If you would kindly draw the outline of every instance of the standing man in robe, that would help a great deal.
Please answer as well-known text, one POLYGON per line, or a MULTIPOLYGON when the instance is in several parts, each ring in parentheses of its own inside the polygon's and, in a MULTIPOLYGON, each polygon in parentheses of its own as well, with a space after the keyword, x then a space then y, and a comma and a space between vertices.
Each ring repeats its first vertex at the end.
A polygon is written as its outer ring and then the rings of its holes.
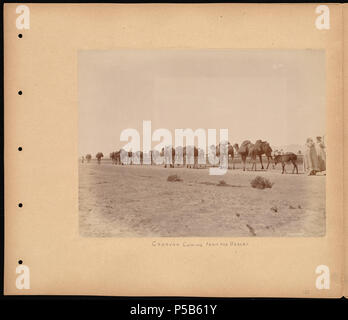
POLYGON ((305 159, 305 168, 308 173, 308 175, 316 175, 316 173, 320 171, 319 169, 318 156, 316 150, 315 144, 312 138, 308 138, 306 141, 305 148, 304 161, 305 159))
POLYGON ((322 141, 322 137, 316 137, 316 150, 318 158, 318 162, 319 170, 322 171, 326 171, 326 154, 324 142, 322 141))

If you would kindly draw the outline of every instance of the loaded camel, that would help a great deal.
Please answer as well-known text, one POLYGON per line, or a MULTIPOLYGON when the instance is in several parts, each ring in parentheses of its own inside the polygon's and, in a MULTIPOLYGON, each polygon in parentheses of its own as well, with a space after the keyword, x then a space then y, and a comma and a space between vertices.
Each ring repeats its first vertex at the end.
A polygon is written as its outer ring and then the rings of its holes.
POLYGON ((87 154, 85 158, 86 158, 87 163, 89 163, 90 162, 92 158, 91 154, 87 154))
POLYGON ((198 160, 200 156, 204 156, 204 151, 194 146, 181 147, 181 146, 177 147, 176 149, 170 146, 167 146, 161 150, 160 156, 164 156, 164 167, 170 166, 170 168, 174 168, 175 164, 182 165, 180 164, 186 165, 187 168, 198 168, 198 160))
POLYGON ((184 165, 185 163, 187 168, 198 168, 201 164, 205 164, 206 162, 204 149, 198 148, 194 146, 186 146, 184 147, 185 148, 179 147, 182 148, 182 155, 184 163, 184 165))
MULTIPOLYGON (((227 142, 227 168, 229 169, 229 157, 231 157, 232 162, 232 166, 234 170, 235 169, 233 161, 234 157, 234 149, 230 142, 227 142)), ((226 150, 224 147, 225 144, 226 146, 226 142, 222 143, 221 143, 217 146, 216 147, 216 155, 219 159, 220 157, 220 166, 221 164, 221 159, 222 161, 220 154, 220 147, 223 146, 223 150, 226 150)))
POLYGON ((270 162, 271 159, 272 161, 272 149, 267 141, 257 140, 255 144, 251 143, 248 139, 242 143, 240 147, 239 147, 237 143, 233 145, 236 151, 241 157, 243 165, 243 171, 245 171, 246 164, 246 160, 248 156, 250 157, 252 162, 252 166, 251 170, 255 169, 256 172, 256 158, 259 157, 261 165, 261 169, 265 169, 264 168, 262 161, 262 156, 264 153, 267 157, 268 162, 267 165, 266 169, 268 169, 270 162))
POLYGON ((269 168, 270 160, 272 160, 272 149, 267 141, 257 140, 254 146, 254 151, 253 149, 255 160, 254 162, 255 166, 255 172, 256 170, 256 158, 258 155, 261 165, 261 169, 264 169, 262 161, 262 155, 265 154, 267 158, 267 162, 268 161, 266 169, 268 169, 269 168))
POLYGON ((239 146, 236 142, 234 145, 234 147, 236 151, 240 156, 243 164, 243 171, 245 171, 246 164, 246 160, 249 155, 249 149, 253 147, 253 144, 248 140, 247 140, 243 142, 239 148, 239 146))
POLYGON ((175 149, 171 146, 167 146, 163 148, 162 149, 160 155, 160 156, 164 156, 164 166, 166 169, 168 164, 170 166, 170 168, 174 168, 175 164, 175 149))
POLYGON ((110 159, 111 159, 113 164, 118 165, 116 164, 121 164, 121 151, 116 151, 111 153, 110 154, 110 159))
POLYGON ((103 156, 104 157, 103 153, 102 152, 98 152, 96 155, 96 158, 98 162, 99 165, 103 156))

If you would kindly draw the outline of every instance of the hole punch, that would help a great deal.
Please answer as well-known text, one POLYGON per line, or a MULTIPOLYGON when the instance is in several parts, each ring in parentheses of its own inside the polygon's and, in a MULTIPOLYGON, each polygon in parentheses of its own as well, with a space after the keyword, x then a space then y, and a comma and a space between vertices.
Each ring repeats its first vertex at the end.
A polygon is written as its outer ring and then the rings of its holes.
POLYGON ((23 150, 22 147, 18 147, 18 151, 22 151, 23 150))
POLYGON ((22 38, 24 36, 22 34, 18 34, 18 38, 22 38))
POLYGON ((20 90, 19 92, 18 90, 18 95, 22 95, 23 92, 20 90))
POLYGON ((18 207, 22 208, 24 206, 22 205, 24 204, 20 203, 19 202, 18 207))
POLYGON ((24 261, 20 260, 19 259, 18 264, 22 264, 23 262, 24 261))

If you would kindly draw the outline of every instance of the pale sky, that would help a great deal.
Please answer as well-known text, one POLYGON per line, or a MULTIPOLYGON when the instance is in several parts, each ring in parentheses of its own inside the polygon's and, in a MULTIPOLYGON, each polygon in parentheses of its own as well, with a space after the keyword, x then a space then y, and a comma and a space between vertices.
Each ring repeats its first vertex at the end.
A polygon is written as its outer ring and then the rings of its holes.
MULTIPOLYGON (((273 146, 282 146, 292 144, 303 145, 308 137, 324 136, 325 132, 325 54, 323 50, 232 50, 226 49, 182 50, 120 50, 110 51, 80 51, 78 56, 79 76, 79 155, 90 153, 94 156, 100 150, 106 157, 110 152, 118 150, 128 142, 120 142, 121 131, 128 128, 137 129, 141 135, 143 120, 152 120, 152 131, 163 127, 172 131, 174 145, 174 129, 198 128, 219 130, 227 128, 229 132, 229 141, 233 144, 248 140, 254 142, 259 139, 266 140, 273 146)), ((159 143, 153 142, 152 147, 159 143)))

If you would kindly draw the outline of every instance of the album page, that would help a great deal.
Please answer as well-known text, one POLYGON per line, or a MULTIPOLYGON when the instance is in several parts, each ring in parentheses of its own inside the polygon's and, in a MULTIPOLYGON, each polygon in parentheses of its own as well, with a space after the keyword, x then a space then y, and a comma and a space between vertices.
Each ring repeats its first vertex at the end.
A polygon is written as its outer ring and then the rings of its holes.
POLYGON ((342 297, 348 276, 347 261, 348 234, 347 211, 347 188, 343 189, 347 175, 347 132, 344 100, 347 58, 347 6, 340 4, 13 4, 4 5, 5 227, 5 295, 189 296, 210 297, 342 297))

